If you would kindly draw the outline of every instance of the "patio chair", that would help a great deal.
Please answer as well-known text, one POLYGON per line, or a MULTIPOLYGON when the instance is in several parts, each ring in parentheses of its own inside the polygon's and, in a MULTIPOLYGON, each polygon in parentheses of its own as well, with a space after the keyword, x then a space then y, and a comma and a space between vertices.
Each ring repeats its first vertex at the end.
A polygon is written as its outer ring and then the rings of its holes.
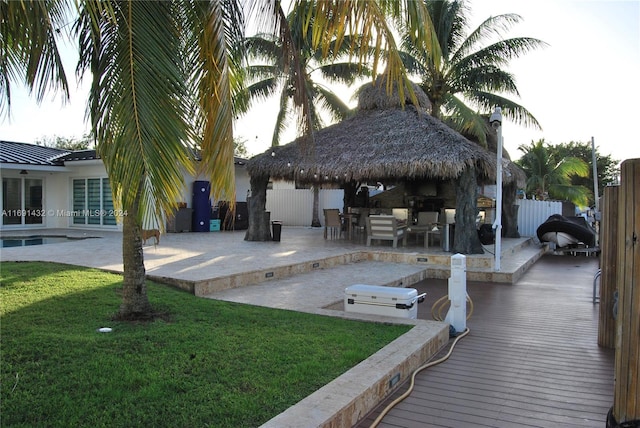
POLYGON ((342 232, 342 220, 338 209, 324 209, 324 222, 325 226, 324 231, 324 239, 327 239, 329 234, 332 239, 339 238, 342 232))
POLYGON ((358 212, 359 216, 358 214, 357 222, 354 226, 357 234, 364 233, 366 233, 366 228, 367 222, 366 220, 369 215, 370 210, 367 208, 357 208, 358 212))
POLYGON ((373 239, 382 240, 391 240, 393 248, 397 248, 397 242, 401 237, 403 240, 403 246, 406 246, 407 240, 406 225, 399 225, 397 219, 392 215, 373 215, 368 217, 367 218, 367 246, 370 246, 373 239))

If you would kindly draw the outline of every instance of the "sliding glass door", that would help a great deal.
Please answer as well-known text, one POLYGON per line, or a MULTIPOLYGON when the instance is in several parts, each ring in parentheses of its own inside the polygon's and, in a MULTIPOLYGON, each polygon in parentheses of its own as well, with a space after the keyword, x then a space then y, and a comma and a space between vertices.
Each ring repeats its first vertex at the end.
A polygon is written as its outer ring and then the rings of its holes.
POLYGON ((2 182, 2 217, 3 225, 42 225, 44 216, 43 213, 43 180, 31 178, 20 178, 3 177, 2 182))

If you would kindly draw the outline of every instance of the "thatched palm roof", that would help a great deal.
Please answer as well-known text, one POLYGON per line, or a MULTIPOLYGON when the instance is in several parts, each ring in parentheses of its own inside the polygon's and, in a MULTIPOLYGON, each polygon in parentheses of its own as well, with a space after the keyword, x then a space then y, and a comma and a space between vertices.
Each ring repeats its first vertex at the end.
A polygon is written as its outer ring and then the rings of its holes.
MULTIPOLYGON (((465 168, 474 165, 477 169, 480 181, 495 181, 496 161, 494 154, 471 142, 426 112, 430 104, 425 94, 416 84, 413 88, 420 105, 416 108, 406 94, 407 105, 401 107, 397 89, 389 97, 383 83, 379 80, 374 84, 364 85, 359 94, 359 104, 356 114, 350 118, 314 133, 315 148, 310 155, 301 150, 303 140, 298 139, 286 145, 272 148, 248 161, 247 170, 252 175, 269 176, 274 179, 295 180, 302 182, 340 183, 347 181, 371 182, 404 179, 453 179, 459 176, 465 168)), ((513 181, 506 175, 505 180, 513 181)))

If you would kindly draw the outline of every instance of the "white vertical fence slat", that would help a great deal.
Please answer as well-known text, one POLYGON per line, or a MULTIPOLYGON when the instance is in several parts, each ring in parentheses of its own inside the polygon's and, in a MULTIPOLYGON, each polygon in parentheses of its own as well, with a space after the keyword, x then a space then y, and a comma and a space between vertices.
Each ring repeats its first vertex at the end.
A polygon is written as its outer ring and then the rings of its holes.
MULTIPOLYGON (((308 189, 271 189, 267 191, 266 209, 271 212, 271 220, 282 221, 285 226, 309 226, 312 220, 313 198, 313 191, 308 189)), ((515 204, 519 206, 518 213, 518 229, 521 236, 536 236, 536 230, 551 214, 562 214, 562 203, 557 201, 539 201, 527 199, 518 199, 515 204)), ((319 213, 320 221, 324 226, 324 220, 322 212, 323 208, 337 208, 343 211, 343 190, 339 189, 320 190, 319 199, 319 213)))
POLYGON ((519 206, 518 213, 518 230, 521 236, 536 236, 536 231, 540 224, 547 220, 548 217, 554 214, 562 214, 562 202, 556 201, 541 201, 526 199, 518 199, 515 204, 519 206))
MULTIPOLYGON (((282 221, 284 226, 310 226, 312 221, 313 199, 313 191, 309 189, 267 189, 266 210, 271 212, 270 217, 272 221, 282 221)), ((339 208, 342 212, 343 206, 343 190, 337 189, 330 190, 321 190, 319 194, 319 215, 321 224, 324 225, 323 208, 339 208)))

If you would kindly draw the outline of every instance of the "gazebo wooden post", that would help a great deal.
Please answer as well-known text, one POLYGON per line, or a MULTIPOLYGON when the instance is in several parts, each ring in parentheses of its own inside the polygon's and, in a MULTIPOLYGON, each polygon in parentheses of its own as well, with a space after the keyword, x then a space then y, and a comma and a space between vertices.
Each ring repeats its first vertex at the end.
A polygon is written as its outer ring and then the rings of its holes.
POLYGON ((266 193, 269 180, 269 176, 252 176, 250 177, 251 195, 248 199, 249 221, 248 228, 244 239, 248 241, 268 241, 272 240, 270 225, 270 213, 266 211, 266 193))
POLYGON ((454 240, 451 252, 465 254, 483 254, 484 252, 476 228, 477 204, 477 179, 475 166, 467 166, 456 180, 456 206, 454 240))
POLYGON ((625 160, 621 166, 621 180, 618 209, 619 231, 617 242, 618 246, 618 286, 619 292, 615 365, 614 402, 612 409, 607 418, 607 426, 621 426, 617 424, 640 422, 640 291, 638 287, 640 279, 640 214, 640 159, 625 160))
POLYGON ((614 294, 617 289, 617 257, 616 242, 618 235, 618 217, 617 213, 619 201, 619 186, 612 186, 604 188, 603 195, 602 217, 600 229, 600 266, 601 270, 600 279, 600 297, 598 339, 599 346, 611 349, 615 348, 616 326, 613 310, 614 302, 614 294))
POLYGON ((509 238, 520 238, 518 227, 518 214, 519 206, 515 204, 516 198, 516 193, 518 184, 515 180, 511 182, 503 185, 502 212, 502 229, 504 237, 509 238))

